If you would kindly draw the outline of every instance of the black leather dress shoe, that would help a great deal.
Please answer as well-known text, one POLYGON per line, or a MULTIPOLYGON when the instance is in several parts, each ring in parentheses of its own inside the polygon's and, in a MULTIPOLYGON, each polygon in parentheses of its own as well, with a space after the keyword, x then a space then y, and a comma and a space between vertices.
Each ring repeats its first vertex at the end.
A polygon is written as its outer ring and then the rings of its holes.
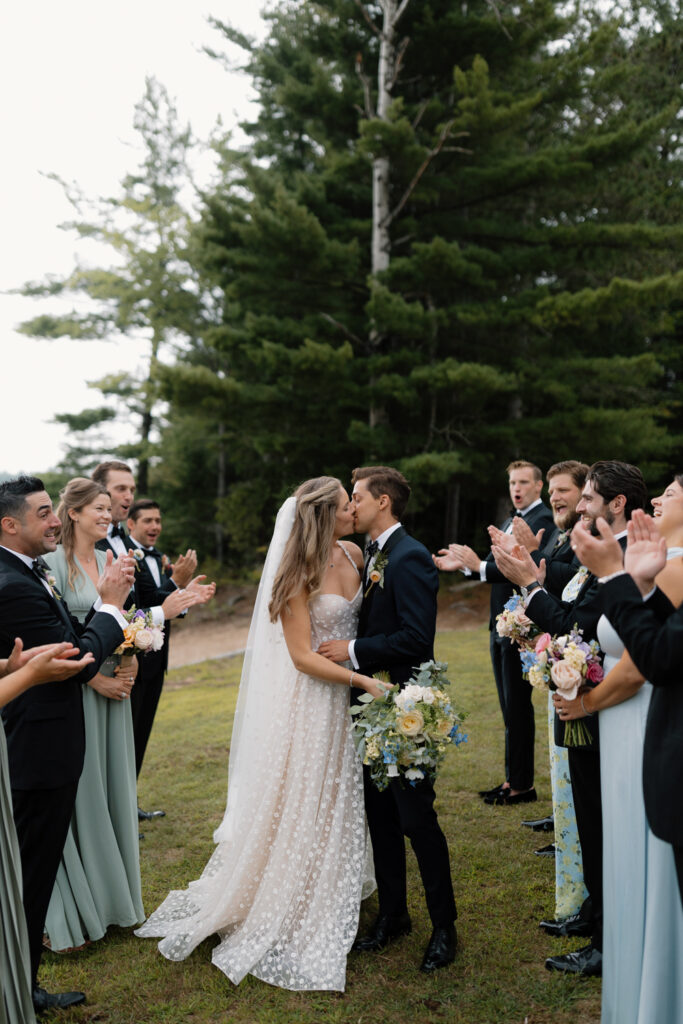
POLYGON ((537 801, 537 795, 535 789, 531 788, 532 789, 511 795, 508 790, 502 790, 495 794, 483 798, 485 803, 490 805, 509 806, 537 801))
POLYGON ((486 797, 494 796, 508 788, 507 783, 502 783, 488 790, 479 791, 479 796, 483 799, 488 798, 486 797))
POLYGON ((138 807, 138 820, 143 821, 148 821, 157 818, 164 817, 166 812, 162 810, 146 811, 143 810, 138 807))
POLYGON ((602 976, 602 953, 590 944, 576 951, 546 959, 545 966, 549 970, 556 970, 564 973, 577 974, 585 976, 602 976))
POLYGON ((549 934, 556 937, 564 937, 575 936, 582 937, 591 935, 593 930, 593 926, 592 922, 583 918, 577 913, 563 920, 541 921, 538 926, 549 934))
POLYGON ((553 816, 532 820, 523 820, 521 823, 522 826, 530 828, 535 831, 540 832, 550 832, 554 831, 554 820, 553 816))
POLYGON ((411 932, 412 926, 410 917, 407 912, 399 916, 379 915, 371 931, 368 935, 356 938, 352 947, 355 952, 376 952, 381 950, 396 939, 411 932))
POLYGON ((36 987, 32 992, 33 1005, 36 1012, 42 1012, 49 1009, 64 1009, 84 1003, 86 998, 84 993, 75 991, 60 993, 50 993, 41 987, 36 987))
POLYGON ((449 965, 454 960, 457 946, 457 934, 455 925, 445 927, 436 927, 433 931, 425 952, 420 968, 422 972, 429 973, 449 965))
POLYGON ((541 857, 549 857, 554 858, 556 854, 556 848, 554 843, 551 843, 534 851, 534 855, 541 857))

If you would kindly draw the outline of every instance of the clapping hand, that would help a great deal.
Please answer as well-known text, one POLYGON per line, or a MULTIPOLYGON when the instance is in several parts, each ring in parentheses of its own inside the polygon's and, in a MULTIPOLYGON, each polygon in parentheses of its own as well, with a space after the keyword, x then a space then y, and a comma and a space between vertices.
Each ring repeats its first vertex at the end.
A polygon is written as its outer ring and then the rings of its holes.
POLYGON ((198 575, 185 588, 186 592, 192 595, 194 599, 192 604, 204 604, 214 597, 216 590, 216 583, 203 584, 201 581, 206 579, 206 575, 198 575))
POLYGON ((492 545, 496 545, 506 551, 511 552, 514 546, 518 543, 515 537, 511 534, 506 533, 494 525, 489 525, 488 532, 492 545))
POLYGON ((666 564, 667 543, 665 538, 661 536, 653 518, 641 510, 634 510, 628 526, 628 542, 624 562, 624 567, 634 579, 643 596, 649 593, 655 585, 655 578, 666 564))
POLYGON ((596 577, 608 576, 623 569, 623 555, 622 550, 609 525, 604 518, 600 517, 596 521, 596 527, 599 532, 599 537, 595 537, 580 520, 573 528, 571 536, 571 545, 581 564, 586 566, 596 577))
POLYGON ((68 642, 42 645, 24 650, 22 638, 16 638, 10 656, 4 662, 0 660, 0 676, 10 674, 32 662, 31 669, 36 682, 56 681, 68 678, 79 672, 95 659, 90 652, 77 661, 69 660, 79 653, 79 649, 68 642))
POLYGON ((517 545, 509 553, 497 545, 492 545, 492 551, 497 567, 509 581, 520 586, 527 586, 536 581, 542 584, 545 579, 546 566, 545 559, 541 560, 540 565, 536 565, 525 547, 517 545))
POLYGON ((438 555, 432 555, 433 561, 439 571, 455 571, 463 569, 464 565, 461 560, 454 555, 448 548, 440 549, 438 555))
POLYGON ((131 556, 121 556, 115 560, 112 551, 108 550, 106 554, 106 564, 98 580, 97 589, 103 603, 112 605, 120 609, 126 601, 135 578, 135 559, 131 556))
POLYGON ((177 587, 181 589, 187 587, 191 580, 198 564, 197 555, 195 549, 188 549, 185 555, 180 555, 176 561, 171 565, 172 573, 171 578, 177 587))
POLYGON ((541 528, 535 535, 522 516, 515 516, 512 521, 512 533, 517 543, 531 552, 540 548, 542 539, 545 532, 545 528, 541 528))

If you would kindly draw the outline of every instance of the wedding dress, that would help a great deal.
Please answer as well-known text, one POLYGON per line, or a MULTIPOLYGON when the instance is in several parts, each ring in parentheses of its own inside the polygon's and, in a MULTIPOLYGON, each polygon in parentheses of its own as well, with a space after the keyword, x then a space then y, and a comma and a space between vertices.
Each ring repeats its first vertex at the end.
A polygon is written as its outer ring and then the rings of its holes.
MULTIPOLYGON (((603 952, 602 1024, 672 1024, 683 1020, 683 911, 678 890, 672 846, 654 836, 646 821, 642 784, 643 745, 652 685, 647 681, 631 699, 600 712, 601 779, 603 818, 604 945, 603 952)), ((598 638, 605 655, 604 667, 606 674, 617 663, 625 647, 605 616, 598 623, 598 638)), ((682 548, 669 548, 668 559, 683 556, 682 548)))
MULTIPOLYGON (((144 937, 163 936, 158 949, 170 960, 183 960, 204 939, 217 932, 220 942, 213 948, 212 961, 236 985, 247 974, 289 990, 344 990, 347 955, 356 935, 361 900, 374 888, 371 853, 365 820, 361 766, 352 741, 348 688, 297 672, 289 657, 280 623, 270 623, 267 612, 273 581, 294 517, 295 499, 289 499, 279 513, 254 612, 240 688, 231 745, 227 810, 214 838, 218 844, 201 876, 184 891, 173 891, 136 934, 144 937)), ((338 594, 318 594, 310 603, 311 641, 313 650, 326 640, 355 637, 362 594, 361 585, 351 601, 338 594)))

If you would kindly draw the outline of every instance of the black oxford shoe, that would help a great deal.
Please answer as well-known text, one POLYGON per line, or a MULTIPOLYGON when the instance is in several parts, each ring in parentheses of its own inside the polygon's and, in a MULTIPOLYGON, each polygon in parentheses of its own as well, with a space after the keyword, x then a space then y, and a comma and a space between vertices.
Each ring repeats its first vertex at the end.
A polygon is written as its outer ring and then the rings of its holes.
POLYGON ((584 918, 578 913, 562 920, 541 921, 538 926, 548 934, 557 937, 564 937, 575 936, 582 937, 591 935, 593 928, 592 922, 584 918))
POLYGON ((454 960, 457 946, 457 934, 455 925, 445 927, 436 927, 433 931, 422 961, 420 969, 422 972, 429 973, 449 965, 454 960))
POLYGON ((382 950, 390 943, 396 939, 411 932, 412 927, 411 920, 407 912, 399 916, 379 915, 371 931, 368 935, 356 938, 352 948, 355 952, 376 952, 382 950))
POLYGON ((576 974, 584 976, 602 976, 602 953, 593 946, 589 945, 576 951, 546 959, 545 966, 548 970, 553 970, 569 974, 576 974))
POLYGON ((147 821, 152 820, 156 818, 164 817, 166 812, 162 810, 144 811, 138 807, 138 821, 147 821))
POLYGON ((511 806, 524 803, 535 802, 537 799, 536 789, 532 787, 531 789, 514 794, 510 793, 509 789, 500 790, 495 794, 484 797, 484 803, 491 805, 506 806, 511 806))
POLYGON ((534 851, 534 855, 541 857, 549 857, 554 858, 556 855, 556 848, 554 843, 551 843, 534 851))
POLYGON ((483 799, 488 797, 495 796, 506 789, 509 788, 505 782, 486 790, 479 791, 479 796, 483 799))
POLYGON ((554 831, 554 818, 551 816, 533 820, 523 820, 521 823, 522 826, 530 828, 537 832, 550 832, 554 831))
POLYGON ((33 989, 32 998, 35 1011, 39 1013, 51 1009, 66 1009, 70 1007, 84 1003, 86 998, 84 993, 75 991, 60 993, 50 993, 39 987, 33 989))

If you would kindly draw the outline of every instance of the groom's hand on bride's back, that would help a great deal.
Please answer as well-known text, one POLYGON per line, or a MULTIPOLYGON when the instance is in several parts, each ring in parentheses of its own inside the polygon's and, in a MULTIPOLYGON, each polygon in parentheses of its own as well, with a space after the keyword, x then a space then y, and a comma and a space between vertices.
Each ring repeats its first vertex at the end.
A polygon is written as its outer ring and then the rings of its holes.
POLYGON ((338 663, 349 660, 349 641, 345 640, 332 640, 324 642, 319 648, 317 652, 332 661, 338 663))

